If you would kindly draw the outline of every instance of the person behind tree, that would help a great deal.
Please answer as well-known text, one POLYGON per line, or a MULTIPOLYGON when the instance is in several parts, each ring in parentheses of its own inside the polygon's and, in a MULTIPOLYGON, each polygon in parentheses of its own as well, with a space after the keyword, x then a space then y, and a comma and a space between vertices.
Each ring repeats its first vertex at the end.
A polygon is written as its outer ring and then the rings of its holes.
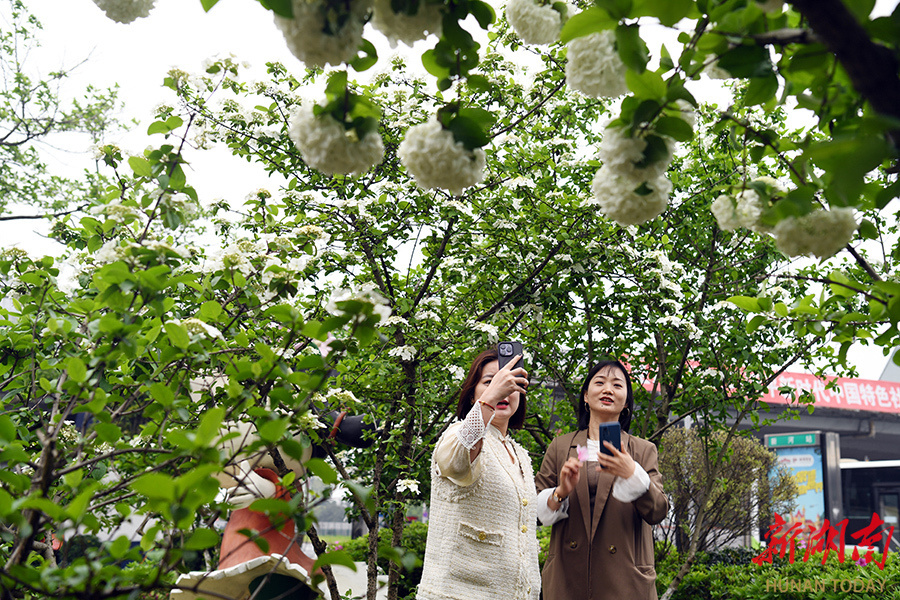
POLYGON ((540 470, 535 479, 538 492, 538 515, 543 525, 552 525, 548 555, 542 572, 544 600, 656 599, 654 549, 651 525, 658 523, 668 514, 668 501, 663 491, 656 446, 650 442, 628 434, 634 408, 631 379, 624 365, 616 360, 599 362, 590 371, 582 386, 577 431, 556 437, 547 449, 540 470), (603 444, 611 454, 600 453, 599 434, 600 425, 618 421, 621 427, 621 452, 607 441, 603 444))
POLYGON ((417 600, 507 600, 537 600, 540 590, 536 528, 536 496, 531 463, 527 452, 509 437, 509 430, 521 428, 525 417, 527 374, 523 367, 513 368, 519 357, 500 369, 496 348, 480 353, 472 364, 461 390, 454 423, 443 433, 433 452, 431 467, 432 485, 429 524, 422 578, 418 587, 417 600))

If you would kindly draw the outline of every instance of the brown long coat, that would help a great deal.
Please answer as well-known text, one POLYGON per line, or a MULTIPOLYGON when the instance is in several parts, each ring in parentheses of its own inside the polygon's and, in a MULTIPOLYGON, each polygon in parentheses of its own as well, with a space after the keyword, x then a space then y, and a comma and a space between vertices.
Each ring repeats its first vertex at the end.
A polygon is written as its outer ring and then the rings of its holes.
MULTIPOLYGON (((568 517, 553 525, 548 555, 542 574, 543 600, 655 600, 657 596, 655 585, 654 551, 651 526, 663 520, 668 513, 668 501, 663 491, 661 475, 658 470, 658 454, 654 444, 622 432, 622 446, 650 476, 650 489, 634 502, 623 503, 615 499, 611 494, 615 476, 600 472, 592 519, 591 514, 587 476, 583 471, 574 492, 570 495, 568 517)), ((576 445, 587 446, 587 430, 582 430, 555 438, 545 454, 540 471, 535 478, 537 491, 557 486, 559 472, 568 457, 576 457, 576 445)))

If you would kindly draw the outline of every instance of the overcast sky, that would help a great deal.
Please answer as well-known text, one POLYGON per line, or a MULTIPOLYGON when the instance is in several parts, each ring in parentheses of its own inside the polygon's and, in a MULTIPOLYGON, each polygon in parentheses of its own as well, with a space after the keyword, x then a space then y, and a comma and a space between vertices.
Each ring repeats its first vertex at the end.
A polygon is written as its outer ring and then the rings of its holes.
MULTIPOLYGON (((75 71, 64 89, 74 94, 88 84, 100 89, 120 85, 120 98, 126 103, 121 118, 138 118, 143 122, 130 133, 121 133, 106 141, 120 144, 125 151, 138 152, 154 140, 143 136, 153 108, 162 102, 172 102, 175 94, 161 85, 167 71, 174 65, 188 72, 200 72, 205 58, 231 54, 251 65, 251 73, 262 77, 265 61, 277 60, 300 71, 303 67, 286 49, 282 36, 273 23, 271 14, 253 0, 222 0, 208 13, 204 13, 198 0, 158 0, 150 16, 127 25, 112 22, 91 0, 26 0, 27 4, 43 24, 42 48, 28 60, 42 74, 83 62, 75 71)), ((235 200, 266 183, 259 180, 259 170, 240 160, 233 160, 228 152, 200 153, 193 157, 195 172, 215 174, 192 180, 201 197, 207 200, 224 197, 235 200)), ((82 143, 65 143, 61 149, 48 149, 47 154, 51 167, 76 173, 92 163, 82 143)), ((36 232, 41 231, 37 222, 0 227, 4 246, 15 243, 35 253, 47 247, 36 232)), ((886 362, 879 349, 859 349, 852 354, 863 379, 877 379, 886 362)), ((879 14, 888 14, 899 0, 877 0, 879 14)), ((380 44, 379 54, 383 59, 392 52, 380 44)))

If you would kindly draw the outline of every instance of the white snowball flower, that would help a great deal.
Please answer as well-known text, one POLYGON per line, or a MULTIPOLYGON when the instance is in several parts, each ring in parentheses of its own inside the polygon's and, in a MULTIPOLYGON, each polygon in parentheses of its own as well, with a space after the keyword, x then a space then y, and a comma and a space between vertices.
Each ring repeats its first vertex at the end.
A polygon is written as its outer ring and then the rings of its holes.
POLYGON ((442 21, 443 15, 441 9, 442 5, 431 3, 426 0, 419 0, 418 10, 415 15, 394 12, 391 7, 391 0, 375 0, 373 15, 371 21, 372 26, 387 38, 392 48, 396 47, 398 41, 410 46, 415 42, 424 39, 431 33, 439 37, 442 32, 442 21))
MULTIPOLYGON (((666 209, 672 185, 665 175, 670 159, 659 160, 644 167, 638 167, 638 163, 643 160, 647 143, 644 139, 627 137, 623 128, 606 128, 599 153, 602 166, 595 175, 592 185, 593 198, 589 203, 598 205, 604 215, 624 226, 641 224, 656 217, 666 209)), ((673 154, 669 148, 669 157, 673 154)))
POLYGON ((314 115, 312 105, 306 105, 299 109, 292 120, 289 132, 290 137, 300 152, 303 159, 309 166, 321 172, 332 174, 337 173, 342 174, 361 173, 382 161, 384 149, 381 135, 377 132, 369 132, 361 139, 357 138, 355 130, 347 130, 329 114, 314 115))
POLYGON ((721 195, 711 204, 711 210, 715 218, 720 229, 724 231, 733 231, 742 226, 741 222, 738 218, 734 201, 729 195, 721 195))
POLYGON ((829 210, 816 210, 809 214, 798 217, 790 217, 779 222, 773 229, 777 248, 789 256, 813 255, 820 258, 828 258, 843 248, 852 238, 857 228, 857 224, 852 208, 833 208, 829 210))
POLYGON ((509 0, 506 9, 506 15, 510 24, 524 43, 541 45, 550 44, 558 40, 563 23, 563 16, 551 6, 538 4, 535 0, 509 0))
POLYGON ((389 356, 398 357, 403 361, 408 362, 413 360, 417 352, 415 347, 408 345, 393 348, 388 352, 389 356))
POLYGON ((397 488, 397 492, 409 492, 415 495, 419 495, 419 482, 415 480, 411 479, 402 479, 398 481, 397 488))
POLYGON ((332 65, 339 65, 354 58, 362 40, 363 30, 372 6, 372 0, 348 0, 349 14, 332 14, 324 0, 292 0, 293 20, 275 14, 275 24, 282 31, 289 50, 308 67, 332 65))
POLYGON ((182 320, 173 319, 171 323, 178 324, 185 328, 189 335, 197 335, 202 337, 206 337, 211 339, 223 337, 220 331, 216 328, 196 318, 190 318, 182 320))
POLYGON ((566 72, 566 79, 568 87, 579 91, 590 97, 599 98, 614 98, 629 92, 625 80, 626 67, 620 58, 614 46, 615 36, 612 31, 604 31, 573 39, 568 45, 566 72))
POLYGON ((766 205, 755 189, 745 189, 732 198, 723 194, 713 202, 711 209, 720 228, 724 231, 733 231, 739 227, 743 227, 761 233, 770 233, 771 228, 760 223, 760 218, 766 209, 766 205))
POLYGON ((484 151, 479 148, 472 151, 467 150, 462 143, 455 140, 451 131, 444 129, 436 117, 430 120, 410 128, 406 136, 399 146, 398 153, 402 163, 409 171, 419 186, 425 189, 441 188, 449 190, 454 195, 460 195, 462 190, 483 180, 486 160, 484 151))
POLYGON ((156 0, 92 0, 106 15, 110 19, 120 23, 130 23, 139 18, 147 17, 154 6, 156 0))
POLYGON ((486 333, 488 338, 489 343, 495 343, 499 341, 499 331, 496 326, 482 322, 475 322, 470 324, 473 329, 486 333))
POLYGON ((365 284, 359 289, 354 291, 345 289, 335 290, 330 299, 326 305, 325 310, 330 313, 337 316, 344 314, 344 310, 338 307, 336 303, 344 301, 354 300, 371 304, 373 313, 379 315, 381 321, 387 320, 391 315, 391 308, 387 305, 387 301, 375 287, 373 284, 365 284))
POLYGON ((673 186, 663 173, 644 181, 627 176, 603 165, 597 172, 592 183, 593 199, 590 203, 598 205, 601 212, 607 217, 624 226, 641 224, 658 216, 667 208, 669 195, 673 186))

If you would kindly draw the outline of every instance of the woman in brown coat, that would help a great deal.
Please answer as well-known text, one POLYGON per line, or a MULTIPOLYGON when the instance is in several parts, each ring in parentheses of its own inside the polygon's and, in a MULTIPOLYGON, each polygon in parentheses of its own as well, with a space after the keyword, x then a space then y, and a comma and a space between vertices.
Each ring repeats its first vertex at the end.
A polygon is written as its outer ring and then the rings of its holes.
POLYGON ((538 493, 538 515, 544 525, 553 525, 548 555, 542 574, 543 600, 656 599, 654 553, 651 525, 659 523, 668 513, 668 501, 663 491, 656 447, 650 442, 628 434, 634 404, 630 375, 619 361, 604 361, 591 369, 582 387, 578 431, 555 438, 549 446, 535 480, 538 493), (603 442, 610 454, 600 453, 599 434, 600 424, 618 421, 621 427, 621 452, 608 442, 603 442))

